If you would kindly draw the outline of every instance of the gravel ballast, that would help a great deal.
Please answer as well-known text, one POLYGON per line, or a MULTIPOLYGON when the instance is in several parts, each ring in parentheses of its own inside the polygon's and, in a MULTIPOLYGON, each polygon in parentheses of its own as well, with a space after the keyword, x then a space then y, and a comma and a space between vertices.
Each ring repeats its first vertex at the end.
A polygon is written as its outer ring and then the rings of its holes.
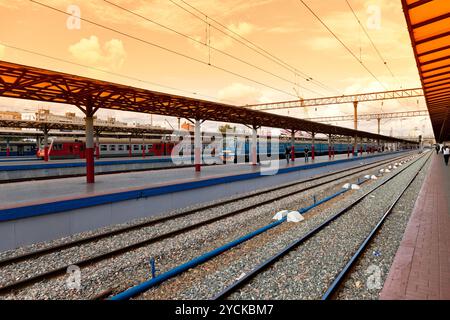
MULTIPOLYGON (((11 294, 2 298, 55 299, 78 299, 89 298, 105 289, 114 288, 118 291, 150 277, 150 268, 148 262, 151 256, 156 258, 158 271, 163 272, 194 257, 217 247, 246 233, 270 223, 272 215, 277 211, 284 209, 294 209, 309 205, 313 194, 332 193, 339 189, 346 180, 339 181, 335 178, 334 184, 321 187, 248 211, 235 217, 225 219, 194 231, 184 234, 163 242, 159 242, 151 245, 82 269, 82 290, 67 290, 65 283, 66 276, 38 283, 15 295, 11 294)), ((202 211, 197 214, 182 218, 175 218, 159 225, 106 239, 87 246, 65 250, 47 257, 39 258, 43 261, 29 261, 0 269, 2 281, 6 282, 16 279, 60 265, 62 261, 67 262, 69 258, 77 260, 105 250, 126 244, 176 228, 196 222, 237 208, 243 204, 238 202, 221 207, 202 211)), ((258 197, 251 200, 241 201, 248 205, 253 201, 257 203, 282 191, 277 191, 258 197)), ((272 236, 277 241, 284 236, 284 232, 276 231, 272 236)), ((315 185, 319 180, 296 187, 299 189, 309 185, 315 185)), ((289 227, 297 233, 294 227, 289 227)), ((234 277, 232 272, 230 279, 234 277)))

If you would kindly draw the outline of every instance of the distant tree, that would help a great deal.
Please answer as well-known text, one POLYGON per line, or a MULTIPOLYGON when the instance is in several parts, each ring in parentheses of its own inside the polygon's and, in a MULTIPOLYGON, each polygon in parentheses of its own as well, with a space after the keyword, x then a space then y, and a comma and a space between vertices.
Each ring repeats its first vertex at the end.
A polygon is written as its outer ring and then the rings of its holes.
POLYGON ((228 124, 223 125, 219 126, 219 131, 223 134, 224 134, 228 131, 236 132, 236 126, 232 127, 228 124))

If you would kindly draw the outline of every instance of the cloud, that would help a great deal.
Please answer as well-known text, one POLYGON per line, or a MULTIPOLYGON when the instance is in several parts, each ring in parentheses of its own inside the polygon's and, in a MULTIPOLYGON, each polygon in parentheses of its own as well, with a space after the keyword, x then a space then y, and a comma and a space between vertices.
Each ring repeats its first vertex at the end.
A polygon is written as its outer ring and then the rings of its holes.
POLYGON ((0 59, 3 59, 5 55, 5 46, 1 44, 0 45, 0 59))
POLYGON ((117 70, 121 68, 125 61, 126 57, 126 53, 122 41, 117 39, 113 39, 104 43, 103 46, 100 44, 99 39, 93 35, 88 38, 84 38, 69 47, 69 51, 77 61, 93 66, 109 70, 117 70))
MULTIPOLYGON (((235 43, 233 39, 218 32, 211 28, 211 46, 218 49, 223 50, 231 46, 235 43), (214 36, 214 32, 218 36, 214 36)), ((257 29, 256 26, 247 22, 241 22, 237 23, 228 24, 227 28, 241 36, 245 37, 249 35, 257 29)), ((238 37, 230 33, 234 38, 238 37)))
POLYGON ((249 86, 239 83, 234 83, 218 91, 218 99, 221 101, 225 101, 234 103, 238 105, 252 104, 261 102, 263 98, 263 93, 259 90, 253 87, 249 86))

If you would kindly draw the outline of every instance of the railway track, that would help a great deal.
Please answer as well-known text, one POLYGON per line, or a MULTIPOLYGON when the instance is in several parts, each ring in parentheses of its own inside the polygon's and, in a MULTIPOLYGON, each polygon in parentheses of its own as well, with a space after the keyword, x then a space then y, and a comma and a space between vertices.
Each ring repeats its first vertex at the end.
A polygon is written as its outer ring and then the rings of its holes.
MULTIPOLYGON (((383 225, 387 218, 392 212, 401 199, 418 176, 427 162, 426 160, 423 164, 406 185, 401 192, 384 213, 378 222, 373 228, 346 264, 336 276, 323 295, 321 299, 326 300, 332 299, 338 290, 348 274, 350 273, 352 268, 357 262, 371 242, 383 225)), ((428 152, 430 153, 429 157, 431 156, 432 152, 428 152)))
POLYGON ((282 186, 227 200, 176 214, 159 218, 154 220, 125 227, 111 231, 76 240, 20 255, 11 257, 0 261, 0 268, 6 266, 24 261, 31 260, 67 249, 90 243, 143 228, 149 227, 175 218, 188 217, 203 210, 206 210, 238 201, 247 200, 264 194, 268 194, 276 190, 288 190, 292 187, 324 178, 331 178, 320 183, 278 196, 265 201, 254 204, 248 205, 228 213, 184 227, 177 229, 125 246, 97 254, 89 258, 71 262, 63 266, 56 268, 25 278, 3 285, 0 289, 0 294, 5 294, 25 287, 33 284, 39 281, 65 274, 68 266, 75 265, 82 267, 107 259, 156 242, 176 236, 237 214, 247 211, 251 209, 289 196, 294 194, 312 189, 329 183, 335 180, 333 177, 346 172, 340 179, 374 168, 408 157, 403 155, 399 157, 363 165, 353 168, 325 174, 282 186))
POLYGON ((426 157, 426 159, 414 175, 391 204, 382 217, 364 240, 359 247, 339 273, 335 275, 334 279, 323 295, 322 299, 329 299, 339 288, 339 286, 352 267, 385 220, 386 218, 421 171, 429 159, 431 152, 420 157, 408 166, 403 167, 400 171, 398 171, 373 189, 362 195, 349 205, 340 210, 325 221, 305 234, 277 253, 264 261, 242 277, 213 296, 212 300, 225 299, 246 286, 252 280, 303 244, 317 235, 321 232, 328 226, 339 219, 373 193, 389 183, 416 162, 426 157))

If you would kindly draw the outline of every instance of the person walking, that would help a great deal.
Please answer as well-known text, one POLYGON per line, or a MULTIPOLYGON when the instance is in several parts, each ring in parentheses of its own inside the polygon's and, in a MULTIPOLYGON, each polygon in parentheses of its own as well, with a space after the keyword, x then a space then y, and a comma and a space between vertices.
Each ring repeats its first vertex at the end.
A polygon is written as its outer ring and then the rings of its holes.
POLYGON ((435 148, 436 150, 436 154, 439 154, 439 150, 440 150, 439 144, 436 144, 435 148))
POLYGON ((285 155, 287 163, 289 164, 290 152, 290 151, 289 147, 286 147, 285 151, 285 155))
POLYGON ((448 166, 448 164, 450 156, 450 148, 447 146, 446 145, 443 149, 444 159, 446 166, 448 166))
POLYGON ((305 162, 308 162, 309 160, 309 150, 308 146, 305 146, 304 150, 305 162))

